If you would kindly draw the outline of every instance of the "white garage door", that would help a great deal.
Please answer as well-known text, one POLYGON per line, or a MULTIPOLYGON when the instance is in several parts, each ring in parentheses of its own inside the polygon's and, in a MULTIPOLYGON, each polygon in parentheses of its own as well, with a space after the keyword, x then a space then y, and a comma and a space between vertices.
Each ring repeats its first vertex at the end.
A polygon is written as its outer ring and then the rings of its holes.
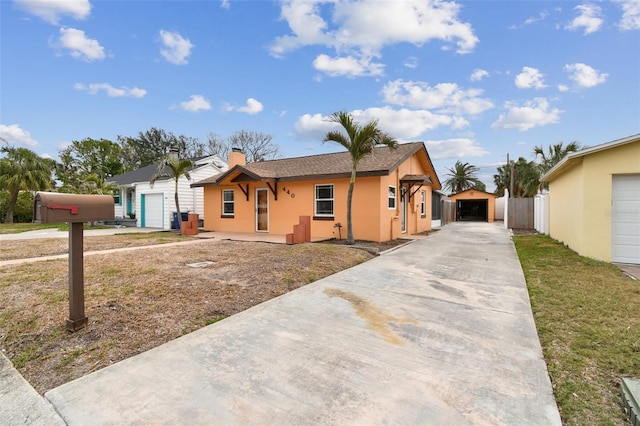
POLYGON ((163 228, 163 206, 164 196, 161 194, 143 194, 143 216, 141 225, 144 227, 163 228))
POLYGON ((640 175, 613 175, 612 202, 612 262, 640 264, 640 175))

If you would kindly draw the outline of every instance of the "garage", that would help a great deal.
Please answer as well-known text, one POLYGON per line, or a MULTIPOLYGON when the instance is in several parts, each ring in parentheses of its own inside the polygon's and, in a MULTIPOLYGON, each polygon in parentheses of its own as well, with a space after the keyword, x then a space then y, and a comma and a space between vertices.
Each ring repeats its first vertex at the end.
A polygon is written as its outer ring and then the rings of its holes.
POLYGON ((164 201, 164 193, 159 193, 155 194, 141 194, 141 227, 162 228, 164 227, 163 213, 164 209, 163 205, 164 201))
POLYGON ((634 175, 613 175, 612 180, 612 262, 623 263, 640 264, 640 174, 634 175))
POLYGON ((457 221, 488 221, 488 199, 476 200, 471 199, 469 200, 457 200, 457 221))
POLYGON ((455 202, 456 210, 455 216, 457 221, 472 221, 493 222, 495 219, 495 203, 497 195, 476 189, 470 189, 452 195, 448 198, 455 202))

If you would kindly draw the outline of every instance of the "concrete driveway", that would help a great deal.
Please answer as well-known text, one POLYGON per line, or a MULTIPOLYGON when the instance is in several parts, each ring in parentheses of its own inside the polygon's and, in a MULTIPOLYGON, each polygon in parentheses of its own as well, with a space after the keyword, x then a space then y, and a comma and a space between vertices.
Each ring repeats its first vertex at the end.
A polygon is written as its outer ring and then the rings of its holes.
POLYGON ((290 425, 321 424, 434 424, 561 425, 534 324, 522 271, 508 233, 497 224, 454 223, 429 236, 358 266, 326 278, 149 351, 52 390, 45 395, 69 425, 130 424, 267 424, 290 425))

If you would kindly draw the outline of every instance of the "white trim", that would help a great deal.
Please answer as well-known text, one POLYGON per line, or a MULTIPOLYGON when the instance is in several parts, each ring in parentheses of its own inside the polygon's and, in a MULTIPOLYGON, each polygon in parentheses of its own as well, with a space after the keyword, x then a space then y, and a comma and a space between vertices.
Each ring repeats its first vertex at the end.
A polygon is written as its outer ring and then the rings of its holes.
POLYGON ((314 184, 314 216, 321 217, 334 217, 335 211, 335 202, 334 204, 335 196, 335 187, 333 183, 329 184, 314 184), (318 200, 327 201, 331 200, 331 214, 325 213, 318 213, 317 208, 317 204, 318 200), (331 198, 325 198, 317 199, 317 193, 318 187, 331 187, 331 198))
POLYGON ((631 136, 583 149, 579 151, 567 154, 563 159, 543 175, 539 180, 548 182, 550 178, 553 178, 556 173, 559 172, 565 168, 571 160, 584 156, 633 142, 640 141, 640 133, 635 135, 631 136))
POLYGON ((221 211, 222 216, 234 216, 235 212, 235 193, 233 189, 223 189, 222 192, 222 213, 221 211), (229 213, 225 213, 225 204, 231 204, 233 208, 233 212, 229 213), (233 199, 230 201, 225 200, 225 193, 227 193, 228 192, 232 193, 231 194, 233 199))
POLYGON ((255 228, 256 232, 269 232, 269 188, 256 188, 255 197, 255 228), (266 225, 267 229, 263 230, 258 229, 259 222, 258 217, 259 211, 258 204, 259 198, 258 193, 263 190, 266 194, 266 198, 267 204, 266 206, 267 210, 266 216, 267 215, 266 225))
POLYGON ((397 208, 397 187, 394 185, 388 185, 388 189, 387 204, 389 210, 396 210, 397 208), (393 206, 389 205, 391 200, 393 200, 393 206), (391 190, 393 187, 393 196, 391 196, 391 190))

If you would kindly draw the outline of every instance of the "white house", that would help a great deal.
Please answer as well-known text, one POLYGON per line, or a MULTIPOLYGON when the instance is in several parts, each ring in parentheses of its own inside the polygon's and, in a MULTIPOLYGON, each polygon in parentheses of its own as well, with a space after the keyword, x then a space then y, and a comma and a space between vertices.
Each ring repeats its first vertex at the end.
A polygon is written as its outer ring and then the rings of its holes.
MULTIPOLYGON (((115 218, 135 218, 137 227, 147 227, 171 229, 174 215, 176 211, 174 195, 175 191, 175 181, 170 178, 157 180, 153 185, 149 184, 151 177, 159 172, 157 163, 130 172, 112 177, 107 181, 116 184, 119 188, 119 195, 115 196, 115 218)), ((180 207, 183 213, 189 212, 199 214, 201 219, 204 215, 204 191, 202 187, 191 188, 190 184, 221 173, 227 170, 227 163, 215 155, 193 160, 194 167, 189 171, 191 181, 182 176, 178 182, 178 190, 180 207)))

